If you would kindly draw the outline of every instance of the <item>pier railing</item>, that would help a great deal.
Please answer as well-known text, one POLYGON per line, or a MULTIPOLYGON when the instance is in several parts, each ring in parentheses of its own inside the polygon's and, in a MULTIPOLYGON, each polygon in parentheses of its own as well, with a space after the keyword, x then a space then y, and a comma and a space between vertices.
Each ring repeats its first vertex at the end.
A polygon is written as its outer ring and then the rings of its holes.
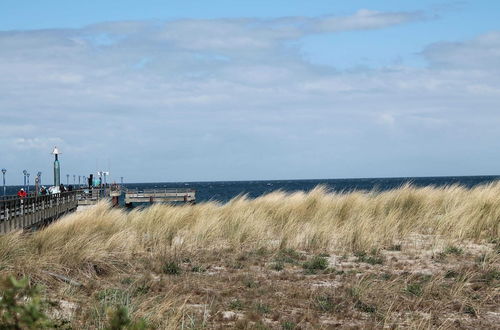
POLYGON ((125 190, 125 204, 135 203, 139 203, 170 202, 195 202, 195 196, 196 192, 194 189, 186 188, 157 188, 153 189, 145 189, 141 190, 137 189, 129 189, 125 190))
POLYGON ((4 234, 16 230, 42 226, 65 214, 74 211, 77 207, 79 190, 60 193, 42 196, 31 194, 24 198, 20 198, 16 196, 10 196, 4 199, 0 199, 0 234, 4 234))
POLYGON ((87 189, 83 189, 79 190, 78 197, 78 204, 81 205, 93 205, 100 201, 101 200, 110 197, 110 190, 109 188, 105 188, 93 187, 95 188, 87 189))

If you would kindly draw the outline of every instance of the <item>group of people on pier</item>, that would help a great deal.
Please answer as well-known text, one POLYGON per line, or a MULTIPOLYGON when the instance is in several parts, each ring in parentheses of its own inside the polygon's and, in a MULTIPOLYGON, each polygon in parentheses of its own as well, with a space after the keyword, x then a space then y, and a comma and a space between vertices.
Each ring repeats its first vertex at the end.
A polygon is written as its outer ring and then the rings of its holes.
MULTIPOLYGON (((41 186, 40 189, 34 189, 38 192, 35 194, 39 196, 43 196, 50 195, 56 193, 60 193, 73 190, 73 186, 72 185, 68 185, 67 187, 60 183, 59 187, 54 187, 46 188, 45 186, 41 186)), ((22 188, 17 192, 17 196, 22 199, 28 196, 27 192, 22 188)))

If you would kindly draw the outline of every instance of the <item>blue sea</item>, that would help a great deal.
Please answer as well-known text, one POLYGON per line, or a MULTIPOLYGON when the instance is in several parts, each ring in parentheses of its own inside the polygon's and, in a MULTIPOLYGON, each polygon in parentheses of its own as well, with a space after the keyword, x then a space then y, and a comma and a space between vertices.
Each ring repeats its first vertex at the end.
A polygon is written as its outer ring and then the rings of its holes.
MULTIPOLYGON (((367 178, 345 179, 322 179, 300 180, 276 180, 254 181, 227 181, 205 182, 170 182, 148 183, 124 183, 127 188, 149 189, 156 188, 191 188, 196 190, 196 198, 197 202, 212 201, 226 202, 235 197, 242 194, 247 194, 249 197, 254 198, 275 190, 280 190, 288 192, 301 191, 308 191, 319 185, 324 185, 327 189, 337 192, 347 192, 359 190, 368 191, 373 190, 382 191, 397 188, 407 183, 410 183, 415 186, 445 186, 457 184, 467 187, 473 187, 477 185, 486 184, 500 179, 500 176, 457 176, 453 177, 414 177, 392 178, 367 178)), ((14 194, 22 187, 18 186, 7 186, 7 194, 14 194)), ((0 190, 0 195, 4 192, 0 190)))

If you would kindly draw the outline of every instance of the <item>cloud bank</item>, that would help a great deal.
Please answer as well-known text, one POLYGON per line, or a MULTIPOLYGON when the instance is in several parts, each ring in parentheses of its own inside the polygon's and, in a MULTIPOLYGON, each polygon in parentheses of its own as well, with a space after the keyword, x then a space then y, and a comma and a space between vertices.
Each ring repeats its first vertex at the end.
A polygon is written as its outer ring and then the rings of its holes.
POLYGON ((309 62, 302 54, 299 40, 310 35, 389 28, 427 19, 422 13, 360 11, 350 16, 292 17, 265 20, 253 18, 207 20, 149 21, 130 21, 101 23, 78 29, 64 29, 0 32, 0 144, 3 166, 15 169, 28 166, 50 172, 50 146, 56 142, 65 153, 63 173, 79 175, 109 165, 115 177, 124 176, 131 181, 295 178, 467 174, 491 173, 500 159, 494 153, 498 139, 500 80, 499 76, 500 32, 494 31, 463 42, 441 42, 430 45, 420 53, 429 65, 424 68, 396 66, 341 71, 309 62))

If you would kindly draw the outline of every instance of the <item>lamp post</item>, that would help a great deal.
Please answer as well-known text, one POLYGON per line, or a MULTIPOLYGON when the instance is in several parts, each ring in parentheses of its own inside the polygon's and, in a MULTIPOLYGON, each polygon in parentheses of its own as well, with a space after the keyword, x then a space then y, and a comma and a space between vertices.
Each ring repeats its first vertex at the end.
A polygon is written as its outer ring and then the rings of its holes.
POLYGON ((73 185, 77 184, 76 183, 76 175, 73 175, 73 185))
POLYGON ((42 173, 43 172, 39 171, 37 173, 37 180, 38 184, 36 188, 36 193, 38 194, 42 185, 41 178, 42 173))
POLYGON ((81 177, 79 174, 78 179, 78 185, 80 188, 81 184, 81 177))
POLYGON ((26 180, 27 170, 23 170, 24 180, 24 182, 23 189, 26 190, 26 180))
POLYGON ((57 147, 55 147, 52 153, 55 157, 53 169, 54 173, 54 185, 55 187, 59 187, 60 183, 60 165, 58 160, 58 156, 60 153, 60 152, 57 147))
POLYGON ((0 171, 2 171, 3 179, 3 195, 5 198, 6 194, 6 190, 5 175, 7 170, 4 168, 0 171))
POLYGON ((69 176, 71 175, 67 174, 66 177, 67 175, 67 185, 69 185, 69 176))
POLYGON ((123 176, 121 176, 120 179, 121 185, 123 185, 123 176))
POLYGON ((26 174, 27 178, 27 193, 29 193, 30 184, 29 181, 30 173, 28 173, 26 174))

